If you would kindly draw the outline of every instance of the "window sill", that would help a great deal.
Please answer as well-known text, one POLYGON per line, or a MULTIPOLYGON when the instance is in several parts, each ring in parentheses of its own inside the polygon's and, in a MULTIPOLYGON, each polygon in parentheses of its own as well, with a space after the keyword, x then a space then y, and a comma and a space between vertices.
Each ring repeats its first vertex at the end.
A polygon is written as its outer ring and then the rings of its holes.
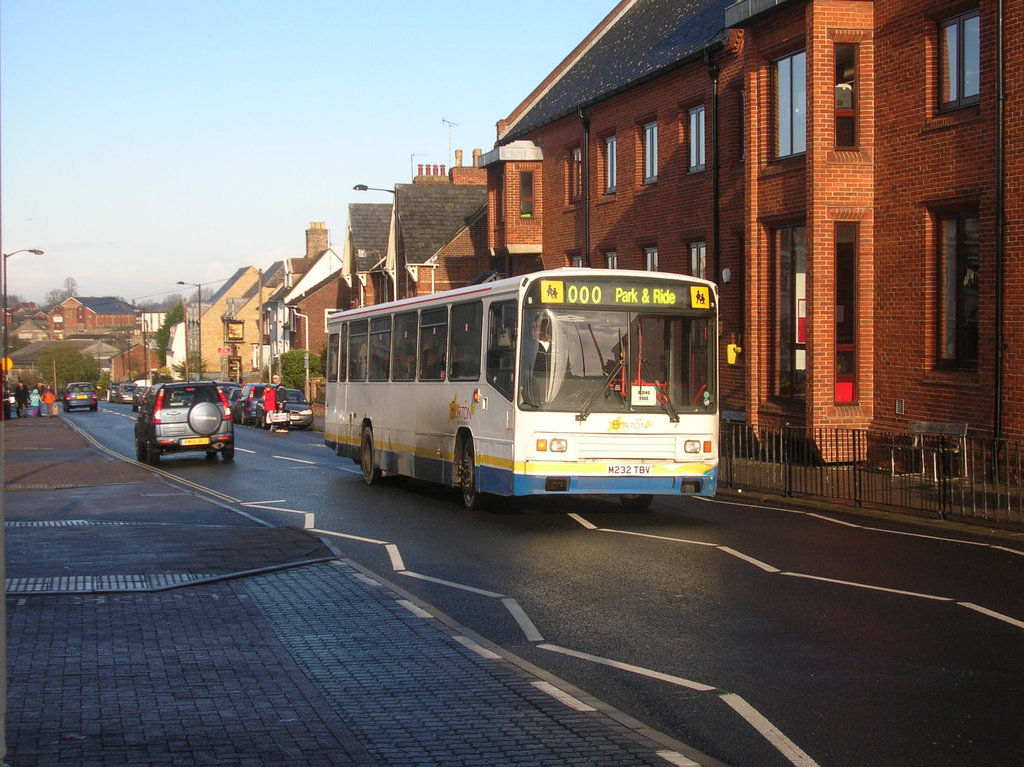
POLYGON ((963 370, 938 368, 927 372, 921 382, 927 385, 950 386, 980 388, 980 377, 977 370, 963 370))
POLYGON ((942 130, 959 125, 973 122, 981 118, 980 105, 975 104, 946 112, 939 112, 925 119, 921 132, 925 133, 942 130))

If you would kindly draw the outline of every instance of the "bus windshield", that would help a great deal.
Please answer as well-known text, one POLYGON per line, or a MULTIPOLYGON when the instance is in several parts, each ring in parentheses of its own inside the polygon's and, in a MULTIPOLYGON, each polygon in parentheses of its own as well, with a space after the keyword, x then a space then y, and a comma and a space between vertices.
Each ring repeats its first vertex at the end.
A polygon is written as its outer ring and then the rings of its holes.
POLYGON ((584 421, 593 413, 661 412, 678 422, 679 413, 710 412, 716 408, 714 385, 714 318, 707 316, 682 316, 678 314, 583 309, 575 306, 528 309, 524 312, 524 338, 520 355, 519 402, 521 409, 575 412, 577 420, 584 421))

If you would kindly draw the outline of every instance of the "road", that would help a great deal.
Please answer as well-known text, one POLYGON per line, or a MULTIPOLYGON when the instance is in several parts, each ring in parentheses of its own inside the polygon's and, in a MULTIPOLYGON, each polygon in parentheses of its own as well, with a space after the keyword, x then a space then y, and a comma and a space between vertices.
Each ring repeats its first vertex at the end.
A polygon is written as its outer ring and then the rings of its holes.
MULTIPOLYGON (((315 514, 315 527, 351 558, 432 603, 469 628, 635 717, 727 764, 739 766, 1024 765, 1024 538, 819 509, 790 510, 745 504, 740 499, 657 499, 648 513, 626 514, 616 501, 562 498, 530 502, 515 513, 465 511, 452 491, 414 482, 365 486, 353 462, 335 457, 316 432, 270 433, 238 426, 236 460, 228 464, 191 455, 166 457, 158 469, 258 514, 270 509, 315 514)), ((129 459, 134 456, 131 407, 101 403, 100 412, 65 415, 106 448, 129 459)))

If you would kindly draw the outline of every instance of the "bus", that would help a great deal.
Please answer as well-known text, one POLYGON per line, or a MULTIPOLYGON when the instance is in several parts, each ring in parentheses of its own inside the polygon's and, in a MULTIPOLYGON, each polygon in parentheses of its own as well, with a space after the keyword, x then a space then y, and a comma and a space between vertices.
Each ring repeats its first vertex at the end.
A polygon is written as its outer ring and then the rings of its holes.
POLYGON ((645 271, 563 268, 476 284, 453 290, 333 313, 328 316, 325 444, 358 464, 367 485, 387 476, 403 476, 451 486, 460 492, 464 506, 473 510, 487 496, 593 495, 616 496, 628 510, 644 510, 656 495, 715 495, 718 474, 717 287, 704 279, 645 271))

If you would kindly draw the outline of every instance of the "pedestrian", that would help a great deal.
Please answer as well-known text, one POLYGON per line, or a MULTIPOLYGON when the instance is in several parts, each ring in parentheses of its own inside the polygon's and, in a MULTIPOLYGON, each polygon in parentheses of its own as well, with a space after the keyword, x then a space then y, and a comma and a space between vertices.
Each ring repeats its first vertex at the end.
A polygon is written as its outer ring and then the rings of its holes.
MULTIPOLYGON (((286 409, 287 395, 281 381, 280 375, 272 375, 272 386, 275 390, 275 412, 280 413, 285 413, 286 409)), ((288 433, 288 421, 278 421, 276 431, 279 433, 288 433)))
POLYGON ((29 396, 28 415, 30 417, 37 417, 38 415, 42 400, 38 388, 33 388, 29 396))
MULTIPOLYGON (((277 396, 277 388, 276 384, 272 383, 265 386, 262 394, 264 418, 264 428, 268 430, 274 430, 274 424, 272 420, 272 415, 276 413, 277 407, 276 394, 277 396)), ((275 380, 278 377, 274 376, 275 380)))
POLYGON ((18 418, 24 418, 26 415, 26 411, 29 404, 30 393, 27 387, 23 381, 19 380, 14 392, 17 415, 18 418))
POLYGON ((49 416, 57 416, 56 394, 51 386, 45 386, 45 390, 42 396, 42 398, 44 413, 49 416))

